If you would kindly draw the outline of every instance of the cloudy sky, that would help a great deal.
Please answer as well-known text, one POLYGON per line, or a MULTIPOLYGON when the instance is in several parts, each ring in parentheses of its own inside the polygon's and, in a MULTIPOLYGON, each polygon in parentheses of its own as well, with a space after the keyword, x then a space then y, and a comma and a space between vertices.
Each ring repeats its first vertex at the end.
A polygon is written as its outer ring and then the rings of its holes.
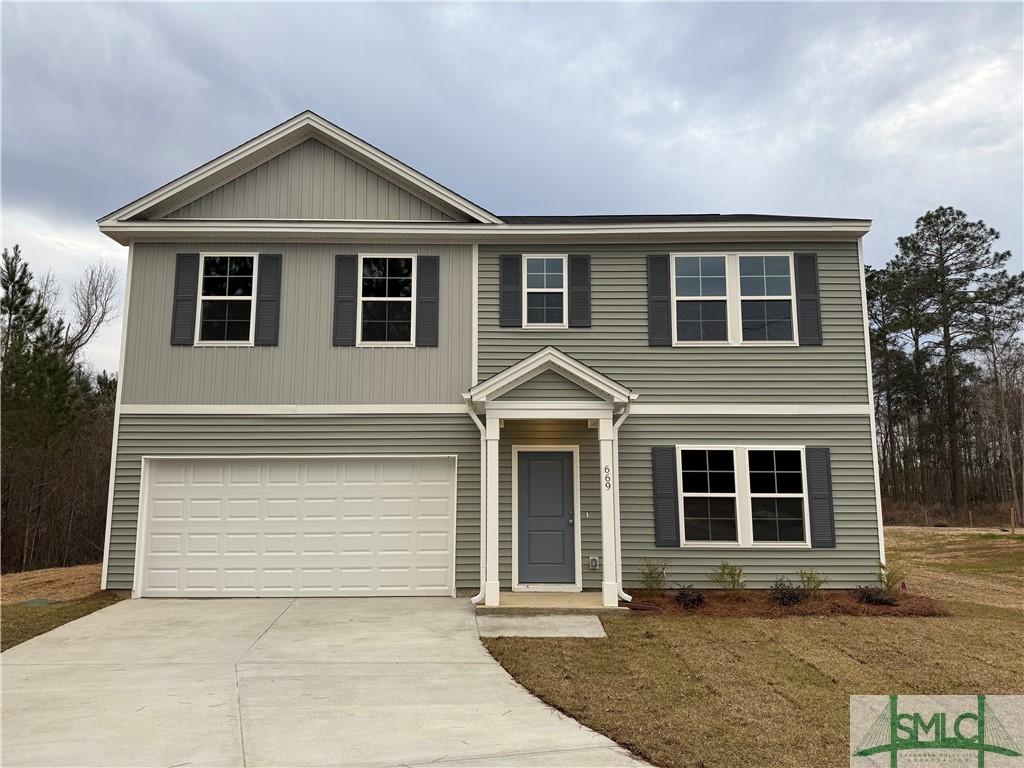
MULTIPOLYGON (((22 5, 6 2, 2 5, 2 245, 20 244, 36 272, 50 270, 67 283, 88 263, 103 258, 124 267, 127 251, 97 233, 95 219, 308 107, 498 214, 744 212, 870 217, 876 223, 865 244, 868 263, 882 265, 919 214, 941 204, 955 205, 1000 230, 1019 270, 1023 244, 1022 4, 886 4, 358 5, 182 4, 22 5)), ((88 358, 98 368, 116 369, 119 328, 115 323, 94 343, 88 358)))

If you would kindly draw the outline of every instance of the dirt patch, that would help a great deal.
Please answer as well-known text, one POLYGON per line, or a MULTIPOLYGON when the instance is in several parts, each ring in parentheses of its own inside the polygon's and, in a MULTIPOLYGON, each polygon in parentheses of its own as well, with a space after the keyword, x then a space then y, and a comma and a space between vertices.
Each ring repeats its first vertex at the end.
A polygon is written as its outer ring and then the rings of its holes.
POLYGON ((0 604, 6 605, 31 599, 40 598, 64 601, 75 600, 88 597, 99 591, 101 580, 101 563, 63 568, 58 568, 3 574, 0 578, 0 604))
POLYGON ((664 615, 684 615, 729 618, 775 618, 842 615, 851 616, 947 616, 951 614, 941 604, 923 595, 905 594, 900 596, 896 606, 871 605, 859 602, 850 590, 833 590, 795 605, 782 606, 772 601, 765 590, 747 590, 734 595, 715 590, 702 590, 705 600, 699 608, 683 609, 675 601, 675 591, 654 592, 639 590, 631 590, 636 605, 630 605, 635 610, 644 610, 649 606, 650 610, 664 615))

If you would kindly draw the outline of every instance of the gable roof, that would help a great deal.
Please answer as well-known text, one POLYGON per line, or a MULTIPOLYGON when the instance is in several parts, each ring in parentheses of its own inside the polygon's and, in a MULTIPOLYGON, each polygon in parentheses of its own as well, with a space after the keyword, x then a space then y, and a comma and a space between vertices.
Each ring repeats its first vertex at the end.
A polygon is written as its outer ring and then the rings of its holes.
POLYGON ((491 224, 501 223, 498 217, 388 154, 312 112, 307 110, 134 201, 98 219, 100 227, 132 220, 151 220, 172 213, 286 151, 312 138, 356 160, 383 178, 433 205, 453 218, 491 224))
POLYGON ((607 401, 623 403, 636 399, 636 395, 628 388, 552 346, 548 346, 516 363, 470 389, 464 396, 471 402, 482 403, 497 398, 545 372, 552 371, 571 382, 607 401))

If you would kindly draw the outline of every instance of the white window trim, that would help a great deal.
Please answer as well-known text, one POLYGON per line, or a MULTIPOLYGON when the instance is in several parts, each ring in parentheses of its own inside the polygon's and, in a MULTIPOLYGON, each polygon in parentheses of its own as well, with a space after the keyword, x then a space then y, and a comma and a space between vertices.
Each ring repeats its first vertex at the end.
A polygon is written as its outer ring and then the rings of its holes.
POLYGON ((563 329, 568 328, 568 254, 550 254, 533 253, 523 254, 522 263, 522 329, 563 329), (563 321, 559 323, 528 323, 527 316, 528 295, 531 293, 561 293, 563 298, 563 321), (528 263, 530 259, 558 259, 562 261, 563 284, 561 289, 551 288, 528 288, 528 263))
POLYGON ((199 272, 194 339, 193 346, 208 347, 239 347, 254 346, 255 321, 258 290, 259 258, 259 253, 229 252, 202 252, 200 256, 199 272), (227 301, 232 300, 243 301, 247 300, 251 302, 249 339, 244 341, 209 340, 205 341, 200 339, 201 333, 201 321, 202 303, 204 299, 218 301, 227 301), (252 293, 248 296, 216 296, 204 297, 203 291, 204 268, 206 259, 219 257, 253 257, 253 274, 252 293))
POLYGON ((357 334, 356 347, 398 348, 414 348, 416 344, 416 324, 417 258, 416 254, 400 253, 359 253, 358 265, 357 314, 356 318, 357 334), (363 261, 367 258, 382 258, 393 259, 400 258, 412 260, 411 275, 411 297, 368 297, 368 301, 407 301, 411 303, 410 321, 410 341, 363 341, 362 336, 362 306, 364 299, 362 292, 363 274, 363 261))
POLYGON ((794 252, 759 252, 670 252, 670 306, 673 346, 679 347, 784 346, 798 346, 794 262, 794 252), (680 341, 677 336, 677 301, 712 301, 727 301, 727 341, 680 341), (754 341, 742 339, 742 301, 780 300, 790 300, 793 336, 791 340, 754 341), (742 296, 740 289, 739 256, 784 256, 789 259, 790 291, 789 296, 742 296), (725 257, 726 273, 726 295, 718 297, 708 296, 681 297, 676 295, 676 257, 705 257, 709 256, 725 257))
MULTIPOLYGON (((811 548, 810 535, 808 481, 807 475, 805 445, 768 445, 676 444, 675 449, 675 467, 677 487, 678 520, 680 536, 680 547, 686 549, 766 549, 799 550, 811 548), (738 542, 698 542, 686 543, 683 506, 681 450, 729 450, 733 452, 736 484, 737 530, 738 542), (749 479, 749 453, 753 450, 785 450, 800 452, 803 494, 751 494, 749 479), (752 499, 754 498, 802 498, 804 540, 800 542, 753 542, 752 499)), ((731 494, 708 494, 706 496, 731 497, 731 494)))

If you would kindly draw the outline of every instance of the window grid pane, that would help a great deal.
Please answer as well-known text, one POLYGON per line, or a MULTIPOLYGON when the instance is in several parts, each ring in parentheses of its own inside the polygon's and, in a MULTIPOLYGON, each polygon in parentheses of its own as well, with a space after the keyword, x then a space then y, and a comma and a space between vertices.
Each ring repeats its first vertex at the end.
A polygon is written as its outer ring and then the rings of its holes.
POLYGON ((792 303, 788 300, 743 300, 741 309, 743 341, 793 341, 792 303))
POLYGON ((557 257, 526 257, 526 325, 563 325, 565 320, 564 296, 565 266, 564 259, 557 257))
POLYGON ((699 300, 678 300, 676 304, 676 333, 678 341, 728 341, 727 306, 726 301, 699 300))
POLYGON ((748 458, 753 542, 758 543, 805 543, 803 482, 801 454, 798 450, 761 449, 748 451, 748 458))
POLYGON ((676 270, 675 287, 676 297, 726 297, 726 287, 725 256, 676 256, 675 261, 676 270))
POLYGON ((362 258, 361 293, 361 341, 372 343, 408 343, 412 341, 413 259, 409 257, 375 257, 362 258))
POLYGON ((788 256, 740 256, 740 291, 742 296, 791 296, 791 287, 789 261, 788 256))
POLYGON ((731 449, 681 449, 680 454, 680 465, 682 477, 684 542, 737 542, 737 508, 734 459, 731 449))

